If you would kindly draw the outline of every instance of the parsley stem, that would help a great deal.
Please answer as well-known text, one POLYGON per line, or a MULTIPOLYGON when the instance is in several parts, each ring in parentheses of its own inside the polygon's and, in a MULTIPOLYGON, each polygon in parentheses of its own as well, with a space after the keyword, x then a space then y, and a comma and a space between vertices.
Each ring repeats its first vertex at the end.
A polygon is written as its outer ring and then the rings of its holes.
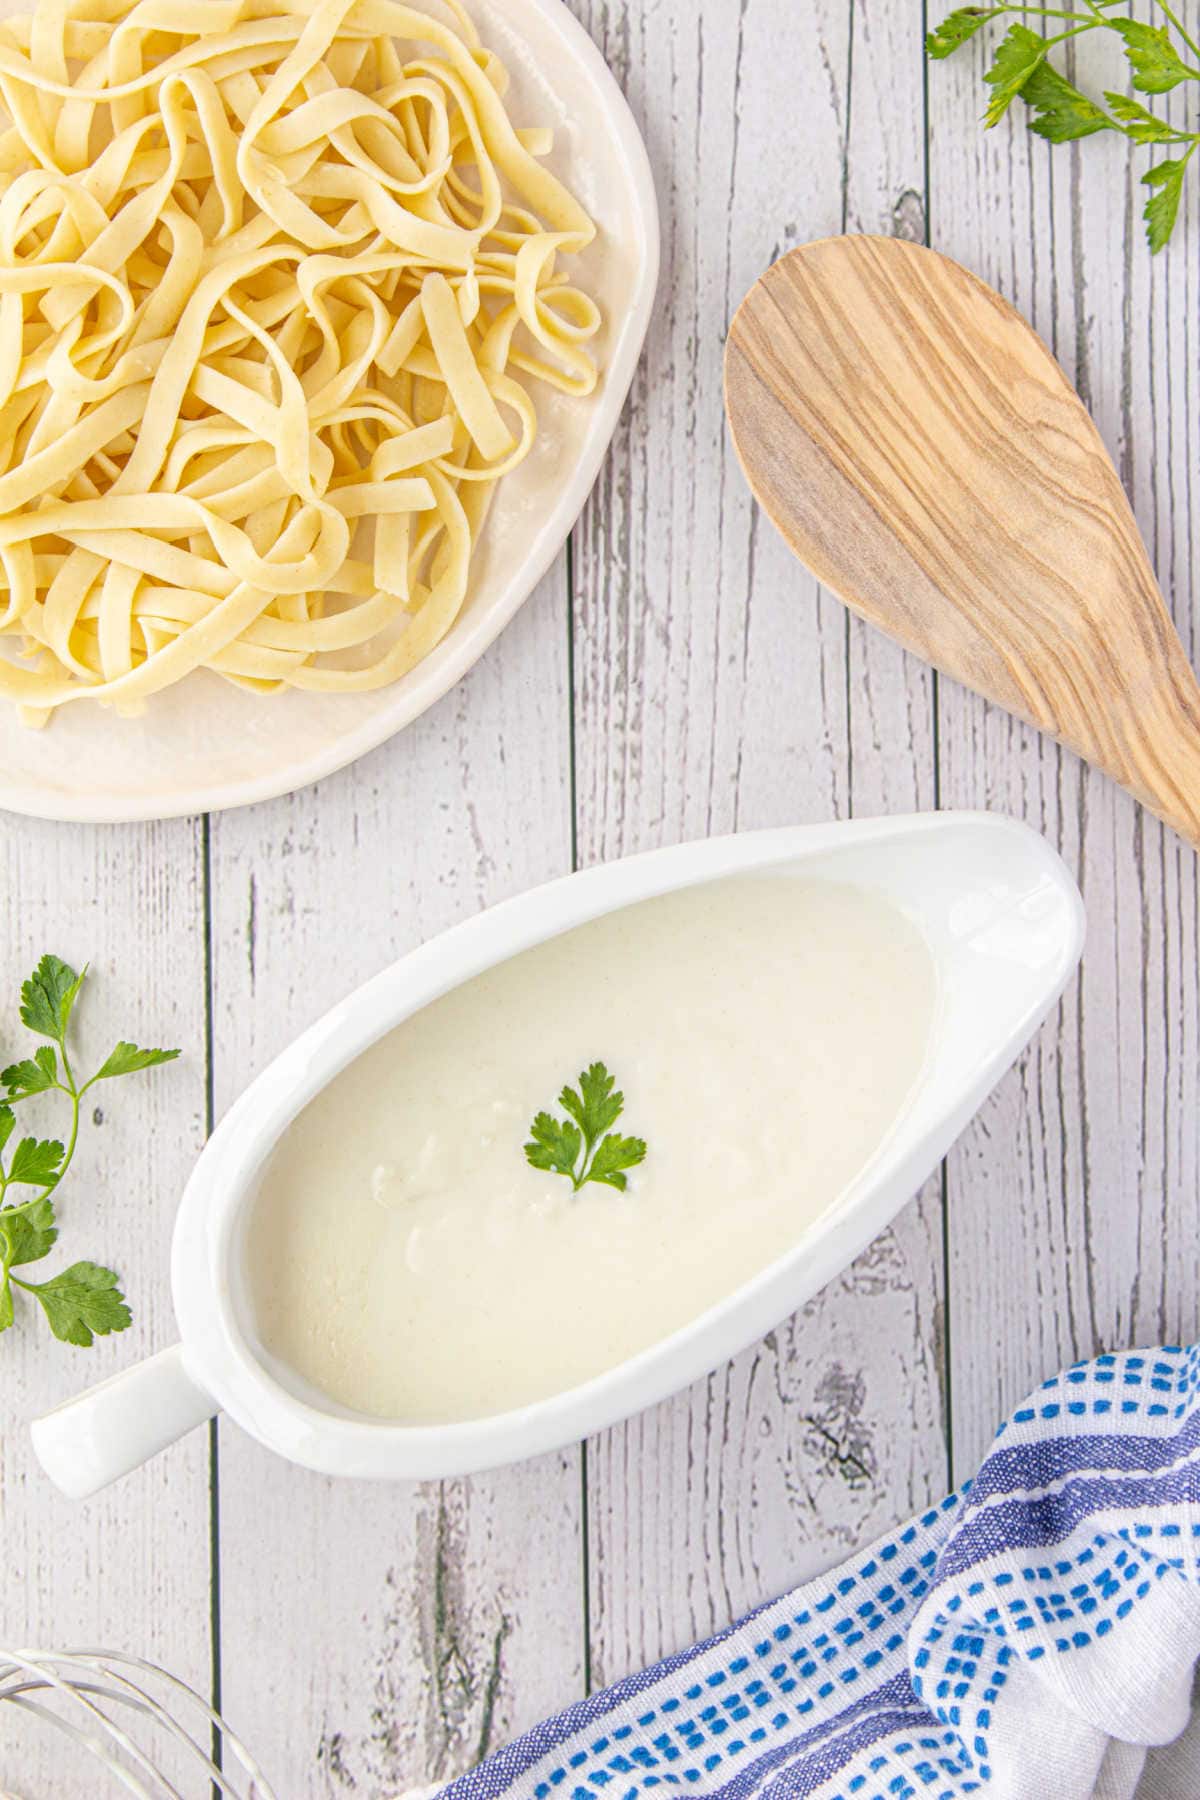
MULTIPOLYGON (((1104 24, 1103 20, 1094 18, 1050 38, 1045 41, 1045 46, 1047 50, 1084 33, 1094 30, 1104 24)), ((1078 16, 1076 15, 1059 15, 1063 16, 1078 16)))
POLYGON ((53 1188, 40 1191, 27 1201, 4 1207, 2 1216, 7 1217, 26 1212, 42 1202, 53 1188))
POLYGON ((78 1088, 70 1065, 64 1034, 59 1042, 63 1071, 66 1077, 66 1085, 57 1082, 58 1087, 69 1095, 72 1105, 72 1121, 70 1133, 63 1159, 54 1180, 45 1187, 39 1198, 44 1199, 58 1186, 70 1167, 76 1147, 80 1124, 80 1109, 81 1093, 78 1088))
MULTIPOLYGON (((71 1068, 64 1035, 58 1042, 62 1063, 63 1071, 67 1079, 65 1090, 74 1096, 76 1093, 76 1084, 71 1068)), ((61 1083, 55 1085, 62 1087, 61 1083)))
MULTIPOLYGON (((1066 10, 1042 7, 1029 7, 1019 4, 1008 4, 997 9, 997 13, 1009 13, 1024 16, 1032 12, 1040 17, 1062 20, 1077 23, 1083 15, 1075 10, 1066 10)), ((1097 23, 1104 23, 1103 18, 1096 13, 1095 18, 1097 23)), ((1095 13, 1095 9, 1089 1, 1089 10, 1095 13)))
POLYGON ((72 1126, 64 1157, 54 1181, 45 1190, 46 1195, 59 1184, 70 1166, 76 1147, 80 1122, 80 1097, 72 1084, 70 1091, 72 1102, 72 1126))
POLYGON ((9 1268, 9 1282, 13 1283, 13 1287, 23 1287, 28 1294, 38 1294, 45 1286, 45 1282, 23 1282, 19 1274, 14 1274, 9 1268))
MULTIPOLYGON (((1056 7, 1041 4, 1036 7, 1027 7, 1027 5, 1006 5, 1003 10, 1007 13, 1020 13, 1024 19, 1024 13, 1037 13, 1039 18, 1064 18, 1072 25, 1077 25, 1084 15, 1071 10, 1065 13, 1056 7)), ((1094 22, 1101 26, 1105 21, 1088 0, 1088 13, 1094 14, 1094 22)))

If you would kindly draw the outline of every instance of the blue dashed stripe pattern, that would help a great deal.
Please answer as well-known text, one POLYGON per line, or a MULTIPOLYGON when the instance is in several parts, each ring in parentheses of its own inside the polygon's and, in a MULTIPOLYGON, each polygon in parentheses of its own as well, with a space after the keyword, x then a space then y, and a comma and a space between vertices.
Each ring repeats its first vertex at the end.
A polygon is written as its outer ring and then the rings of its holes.
POLYGON ((1196 1800, 1200 1795, 1200 1725, 1192 1721, 1191 1692, 1200 1643, 1200 1345, 1100 1357, 1049 1380, 1004 1423, 975 1481, 836 1570, 771 1603, 719 1636, 589 1698, 521 1738, 445 1789, 444 1800, 754 1800, 955 1800, 974 1794, 1054 1800, 1196 1800))

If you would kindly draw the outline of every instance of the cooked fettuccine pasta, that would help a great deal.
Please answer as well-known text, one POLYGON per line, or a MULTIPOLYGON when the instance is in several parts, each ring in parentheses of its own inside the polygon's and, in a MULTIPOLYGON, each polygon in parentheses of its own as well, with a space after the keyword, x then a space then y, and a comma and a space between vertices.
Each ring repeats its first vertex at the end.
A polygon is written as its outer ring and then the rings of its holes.
POLYGON ((38 724, 64 703, 90 697, 127 712, 200 667, 258 691, 374 689, 408 672, 449 630, 467 595, 473 553, 496 482, 528 453, 537 428, 532 383, 586 396, 598 378, 586 344, 600 326, 596 305, 559 268, 595 235, 590 217, 542 163, 550 134, 515 127, 505 107, 506 75, 456 0, 431 13, 390 0, 40 0, 34 14, 0 24, 0 95, 13 125, 0 139, 0 639, 0 690, 38 724))

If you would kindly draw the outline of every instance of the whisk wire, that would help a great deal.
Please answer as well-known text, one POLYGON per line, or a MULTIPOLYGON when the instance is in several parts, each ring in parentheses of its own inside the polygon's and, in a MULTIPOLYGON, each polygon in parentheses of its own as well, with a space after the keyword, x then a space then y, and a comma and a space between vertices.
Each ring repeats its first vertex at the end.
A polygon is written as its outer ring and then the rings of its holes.
MULTIPOLYGON (((145 1673, 151 1673, 182 1694, 223 1734, 226 1748, 233 1749, 233 1736, 220 1717, 198 1693, 177 1678, 148 1664, 138 1664, 137 1659, 106 1656, 97 1652, 72 1652, 63 1654, 58 1660, 93 1670, 114 1683, 119 1691, 109 1694, 111 1698, 149 1714, 166 1734, 202 1759, 204 1768, 220 1794, 238 1800, 237 1790, 227 1778, 222 1768, 197 1743, 161 1703, 112 1666, 119 1660, 128 1662, 145 1673)), ((89 1683, 75 1683, 80 1692, 92 1691, 89 1683)))
POLYGON ((99 1738, 47 1706, 24 1695, 11 1696, 11 1703, 23 1711, 36 1716, 70 1738, 107 1767, 123 1788, 137 1800, 162 1800, 161 1786, 157 1795, 149 1789, 127 1768, 115 1762, 99 1738))
POLYGON ((214 1791, 229 1800, 276 1800, 257 1763, 211 1703, 181 1679, 147 1660, 111 1651, 83 1649, 53 1651, 0 1649, 0 1704, 11 1704, 57 1728, 88 1752, 137 1800, 190 1800, 192 1792, 206 1800, 214 1791), (189 1770, 205 1775, 204 1786, 183 1794, 126 1728, 104 1709, 104 1704, 142 1716, 160 1740, 168 1740, 190 1754, 189 1770), (208 1728, 209 1745, 221 1744, 223 1767, 155 1693, 155 1685, 198 1713, 208 1728), (34 1692, 48 1693, 86 1713, 86 1722, 66 1716, 44 1700, 30 1698, 34 1692), (148 1789, 143 1776, 156 1784, 148 1789), (238 1767, 249 1784, 238 1778, 238 1767))
MULTIPOLYGON (((163 1784, 168 1800, 185 1800, 165 1780, 146 1755, 124 1730, 103 1712, 92 1697, 78 1685, 64 1679, 55 1666, 59 1662, 72 1662, 71 1654, 46 1656, 37 1652, 11 1651, 3 1652, 10 1662, 30 1673, 40 1676, 44 1686, 75 1702, 89 1714, 134 1764, 163 1784)), ((98 1760, 107 1761, 113 1772, 119 1773, 119 1767, 96 1740, 94 1747, 98 1760)))

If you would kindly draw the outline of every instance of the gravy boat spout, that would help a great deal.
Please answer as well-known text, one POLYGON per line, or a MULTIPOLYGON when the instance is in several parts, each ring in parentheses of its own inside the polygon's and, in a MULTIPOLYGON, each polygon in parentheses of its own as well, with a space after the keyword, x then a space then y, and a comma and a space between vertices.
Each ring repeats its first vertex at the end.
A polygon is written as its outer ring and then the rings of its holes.
POLYGON ((65 1492, 81 1498, 114 1479, 220 1409, 284 1458, 327 1474, 408 1480, 458 1475, 543 1453, 613 1424, 697 1379, 777 1325, 848 1265, 922 1184, 1061 995, 1081 955, 1085 923, 1079 892, 1056 852, 1026 826, 987 814, 944 813, 770 830, 665 849, 571 875, 482 913, 427 943, 364 985, 304 1033, 252 1083, 214 1132, 187 1185, 174 1231, 172 1273, 181 1343, 54 1410, 33 1424, 34 1447, 48 1472, 65 1492), (900 1114, 866 1162, 827 1208, 798 1230, 794 1245, 683 1326, 596 1376, 514 1410, 444 1423, 408 1423, 366 1416, 325 1397, 277 1364, 257 1337, 247 1278, 247 1221, 264 1169, 298 1113, 340 1073, 393 1028, 469 980, 569 930, 639 902, 726 878, 760 875, 845 884, 888 901, 921 934, 932 958, 937 990, 931 1033, 900 1114))

